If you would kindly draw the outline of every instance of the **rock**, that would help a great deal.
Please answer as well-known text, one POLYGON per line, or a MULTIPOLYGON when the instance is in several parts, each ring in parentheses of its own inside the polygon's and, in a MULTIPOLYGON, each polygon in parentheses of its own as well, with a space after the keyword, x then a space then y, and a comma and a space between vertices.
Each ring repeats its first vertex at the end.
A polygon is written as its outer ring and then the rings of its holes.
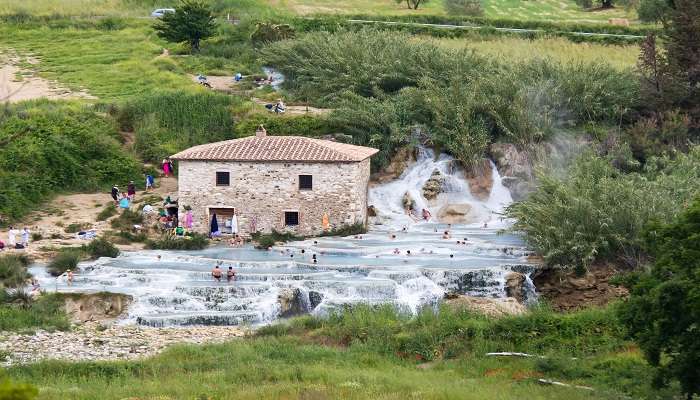
POLYGON ((513 315, 519 315, 523 314, 527 311, 526 307, 513 298, 509 298, 501 299, 495 298, 475 297, 463 295, 453 299, 445 300, 446 304, 451 308, 458 311, 464 310, 486 315, 490 317, 499 317, 513 315))
POLYGON ((522 303, 525 299, 524 284, 526 279, 524 274, 517 272, 511 272, 505 275, 505 287, 506 295, 511 298, 515 298, 518 302, 522 303))
POLYGON ((281 289, 278 295, 278 300, 280 304, 280 317, 285 318, 301 315, 309 312, 308 307, 308 302, 301 290, 297 288, 284 288, 286 289, 281 289))
POLYGON ((312 311, 314 309, 322 302, 323 298, 323 294, 315 291, 309 291, 309 300, 311 308, 312 311))
POLYGON ((402 200, 402 204, 405 210, 413 210, 415 207, 415 200, 411 197, 410 193, 406 192, 403 196, 402 200))
POLYGON ((133 300, 131 296, 115 293, 108 293, 85 294, 66 294, 64 298, 64 307, 66 312, 70 317, 72 322, 78 323, 90 321, 107 321, 116 319, 124 313, 133 300))
POLYGON ((478 163, 477 163, 466 171, 465 176, 469 184, 471 194, 478 199, 483 201, 489 198, 493 185, 493 176, 491 166, 489 161, 485 159, 478 163))
POLYGON ((512 198, 516 201, 524 199, 534 188, 533 178, 534 178, 532 162, 528 153, 524 151, 520 151, 515 145, 507 143, 495 143, 490 146, 490 153, 502 178, 502 184, 510 190, 512 198))
POLYGON ((388 165, 380 172, 373 174, 371 178, 372 181, 378 183, 386 183, 399 177, 411 163, 416 162, 416 148, 411 146, 405 146, 407 147, 400 148, 391 159, 388 165))
POLYGON ((377 215, 377 210, 375 206, 373 205, 369 205, 367 209, 367 216, 370 217, 376 217, 377 215))
POLYGON ((469 217, 472 207, 470 204, 465 203, 457 204, 449 204, 442 207, 438 212, 437 216, 439 221, 443 223, 455 224, 460 223, 466 223, 471 222, 469 217))
POLYGON ((439 171, 436 168, 432 173, 430 178, 426 182, 423 186, 422 190, 423 196, 426 200, 432 200, 436 198, 443 191, 443 187, 444 179, 439 171))

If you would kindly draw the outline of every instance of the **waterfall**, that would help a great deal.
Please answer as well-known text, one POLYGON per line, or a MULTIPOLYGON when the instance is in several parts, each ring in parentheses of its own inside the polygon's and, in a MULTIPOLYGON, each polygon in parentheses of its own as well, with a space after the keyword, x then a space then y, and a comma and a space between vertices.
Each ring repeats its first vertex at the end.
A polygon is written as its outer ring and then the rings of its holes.
POLYGON ((415 201, 413 209, 416 215, 420 216, 423 209, 428 210, 432 216, 428 222, 441 222, 438 217, 441 208, 453 204, 465 204, 470 207, 469 216, 470 223, 477 224, 496 222, 501 227, 499 214, 512 202, 510 192, 502 183, 501 177, 494 163, 489 160, 493 184, 488 198, 484 201, 478 199, 471 193, 469 183, 455 159, 449 155, 441 154, 436 157, 434 152, 430 149, 419 147, 416 162, 406 168, 399 178, 392 182, 371 188, 369 192, 369 204, 376 208, 378 215, 374 222, 396 229, 413 225, 417 222, 409 216, 404 208, 403 200, 406 193, 415 201), (434 201, 426 199, 423 194, 423 188, 430 179, 434 171, 439 171, 441 182, 441 192, 434 201))

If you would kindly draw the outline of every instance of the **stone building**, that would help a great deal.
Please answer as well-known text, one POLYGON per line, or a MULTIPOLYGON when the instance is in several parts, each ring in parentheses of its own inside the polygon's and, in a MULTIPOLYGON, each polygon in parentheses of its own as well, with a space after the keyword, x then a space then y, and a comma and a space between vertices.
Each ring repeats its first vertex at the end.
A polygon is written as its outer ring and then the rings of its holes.
POLYGON ((190 206, 193 214, 193 231, 209 233, 212 219, 216 217, 221 233, 230 233, 232 215, 237 216, 239 234, 247 236, 254 232, 286 231, 305 236, 318 234, 325 230, 367 221, 367 197, 370 172, 370 159, 378 150, 371 148, 298 136, 268 136, 264 129, 259 129, 255 136, 196 146, 175 154, 171 158, 179 162, 179 194, 180 216, 184 215, 184 206, 190 206))

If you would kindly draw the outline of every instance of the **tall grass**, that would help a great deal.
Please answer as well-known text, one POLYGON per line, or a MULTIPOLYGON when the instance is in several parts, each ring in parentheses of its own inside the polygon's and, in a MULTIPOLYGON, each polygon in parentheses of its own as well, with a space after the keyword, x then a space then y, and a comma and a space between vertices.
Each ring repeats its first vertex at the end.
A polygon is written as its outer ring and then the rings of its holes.
POLYGON ((4 291, 7 288, 23 287, 29 277, 27 270, 27 267, 31 261, 24 255, 8 254, 0 256, 0 291, 4 291))
POLYGON ((626 174, 616 169, 608 159, 589 154, 580 158, 564 176, 558 174, 556 170, 540 174, 538 189, 527 199, 513 205, 507 211, 508 216, 515 218, 514 230, 524 232, 528 243, 542 254, 548 265, 583 270, 592 263, 603 260, 614 260, 633 267, 638 265, 644 256, 641 236, 650 221, 669 222, 689 201, 700 194, 700 148, 694 147, 688 155, 680 154, 674 159, 665 158, 651 160, 643 173, 634 172, 626 174))
POLYGON ((0 304, 0 331, 30 331, 36 328, 47 330, 66 330, 71 326, 63 308, 64 303, 60 294, 44 294, 37 300, 30 303, 28 307, 19 307, 8 304, 0 304))

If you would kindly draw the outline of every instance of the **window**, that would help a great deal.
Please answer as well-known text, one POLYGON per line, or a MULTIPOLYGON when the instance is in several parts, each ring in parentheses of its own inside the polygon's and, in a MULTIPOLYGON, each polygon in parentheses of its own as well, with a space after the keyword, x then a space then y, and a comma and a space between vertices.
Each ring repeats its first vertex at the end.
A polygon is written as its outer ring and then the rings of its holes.
POLYGON ((312 175, 299 175, 299 189, 302 190, 312 190, 313 186, 312 179, 312 175))
POLYGON ((230 173, 228 172, 221 172, 217 171, 216 174, 216 186, 229 186, 230 184, 230 173))
POLYGON ((299 225, 299 212, 295 212, 291 211, 293 212, 285 212, 285 226, 295 226, 299 225))

